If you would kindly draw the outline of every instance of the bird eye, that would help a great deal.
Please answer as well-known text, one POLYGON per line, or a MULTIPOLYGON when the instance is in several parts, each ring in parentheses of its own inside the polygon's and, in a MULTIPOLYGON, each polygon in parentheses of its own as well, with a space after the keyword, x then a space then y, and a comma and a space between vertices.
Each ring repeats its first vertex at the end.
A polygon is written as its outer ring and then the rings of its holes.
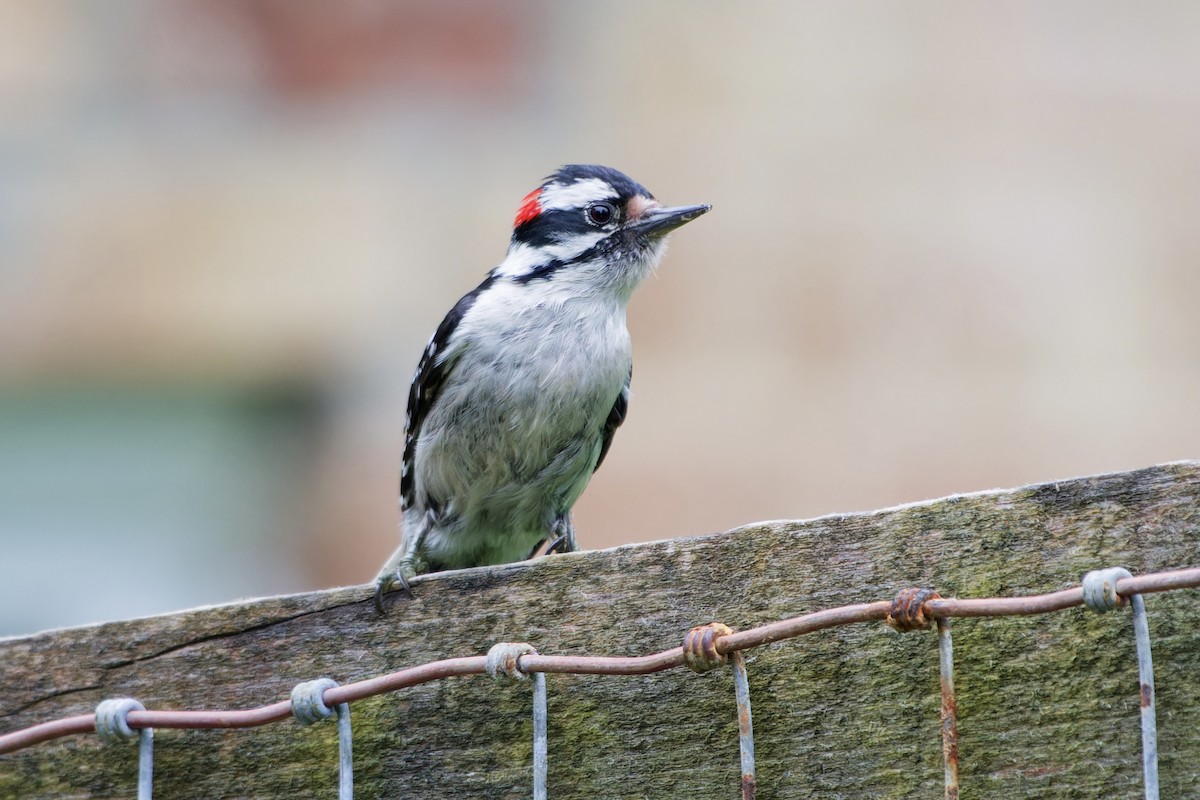
POLYGON ((606 203, 595 203, 588 206, 585 213, 588 221, 592 224, 598 226, 603 226, 609 223, 615 215, 616 211, 613 205, 605 202, 606 203))

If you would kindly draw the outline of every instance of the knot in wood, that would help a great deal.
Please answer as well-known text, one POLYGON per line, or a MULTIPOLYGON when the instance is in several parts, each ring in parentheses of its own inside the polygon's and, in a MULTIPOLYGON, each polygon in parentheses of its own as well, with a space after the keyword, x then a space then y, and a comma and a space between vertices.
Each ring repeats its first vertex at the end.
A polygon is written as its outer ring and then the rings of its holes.
POLYGON ((708 671, 725 664, 728 656, 717 651, 716 644, 719 639, 734 632, 732 628, 720 622, 714 622, 710 624, 694 627, 686 634, 683 646, 683 652, 686 665, 694 671, 700 673, 708 671))
POLYGON ((910 588, 902 590, 893 600, 886 620, 887 624, 897 631, 904 632, 929 629, 933 624, 934 620, 926 605, 929 600, 940 599, 940 595, 934 590, 929 588, 910 588))

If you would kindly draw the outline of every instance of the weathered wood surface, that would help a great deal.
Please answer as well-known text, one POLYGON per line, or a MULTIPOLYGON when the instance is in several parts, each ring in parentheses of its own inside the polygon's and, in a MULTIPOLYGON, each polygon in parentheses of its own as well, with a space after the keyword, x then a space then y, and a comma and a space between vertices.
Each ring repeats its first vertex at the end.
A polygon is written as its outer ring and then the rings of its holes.
MULTIPOLYGON (((322 675, 349 682, 434 659, 483 653, 496 641, 529 641, 546 654, 643 654, 678 645, 689 626, 714 620, 743 628, 821 608, 890 597, 900 588, 922 584, 961 597, 1040 593, 1074 584, 1088 569, 1123 564, 1136 573, 1200 564, 1200 463, 1179 463, 1127 473, 958 497, 871 513, 754 525, 720 534, 548 558, 532 563, 421 578, 412 601, 394 595, 388 616, 375 616, 366 586, 255 601, 0 641, 0 732, 92 709, 105 696, 135 696, 152 708, 242 708, 285 699, 294 683, 322 675)), ((1140 798, 1137 676, 1129 612, 1100 615, 1077 609, 1041 617, 959 621, 954 625, 963 798, 1140 798)), ((748 653, 761 798, 930 798, 941 796, 936 637, 931 633, 898 634, 879 624, 860 624, 771 645, 748 653)), ((701 675, 677 670, 648 677, 549 676, 550 787, 552 797, 736 797, 739 777, 732 681, 727 669, 701 675)), ((353 705, 357 797, 525 797, 530 792, 530 685, 497 685, 484 676, 448 679, 353 705)), ((156 739, 156 795, 163 798, 334 797, 336 782, 335 725, 305 727, 289 722, 243 731, 160 731, 156 739)), ((1157 679, 1163 798, 1200 797, 1200 592, 1188 591, 1148 597, 1157 679)), ((87 734, 0 757, 0 797, 133 797, 136 747, 103 745, 87 734)))

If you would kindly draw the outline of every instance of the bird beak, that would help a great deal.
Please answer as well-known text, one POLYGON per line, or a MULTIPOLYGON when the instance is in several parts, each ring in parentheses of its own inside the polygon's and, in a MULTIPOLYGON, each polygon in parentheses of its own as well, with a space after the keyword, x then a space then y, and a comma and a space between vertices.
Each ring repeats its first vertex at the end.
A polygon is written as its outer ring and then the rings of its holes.
POLYGON ((631 230, 642 235, 662 236, 711 210, 711 205, 701 204, 697 205, 649 209, 639 218, 627 227, 631 230))

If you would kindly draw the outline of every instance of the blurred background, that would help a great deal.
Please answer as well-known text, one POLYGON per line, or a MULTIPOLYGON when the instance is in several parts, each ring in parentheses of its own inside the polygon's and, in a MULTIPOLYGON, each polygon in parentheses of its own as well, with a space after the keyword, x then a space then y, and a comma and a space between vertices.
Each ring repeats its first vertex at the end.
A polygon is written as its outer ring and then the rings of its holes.
POLYGON ((398 541, 397 486, 407 388, 422 347, 447 309, 503 256, 517 203, 562 162, 606 163, 629 173, 669 204, 709 202, 715 212, 678 232, 660 273, 635 295, 629 314, 637 361, 630 417, 575 514, 584 548, 712 532, 763 519, 810 517, 1200 456, 1200 6, 1193 2, 635 3, 162 0, 0 2, 0 635, 166 611, 192 605, 368 581, 398 541))

